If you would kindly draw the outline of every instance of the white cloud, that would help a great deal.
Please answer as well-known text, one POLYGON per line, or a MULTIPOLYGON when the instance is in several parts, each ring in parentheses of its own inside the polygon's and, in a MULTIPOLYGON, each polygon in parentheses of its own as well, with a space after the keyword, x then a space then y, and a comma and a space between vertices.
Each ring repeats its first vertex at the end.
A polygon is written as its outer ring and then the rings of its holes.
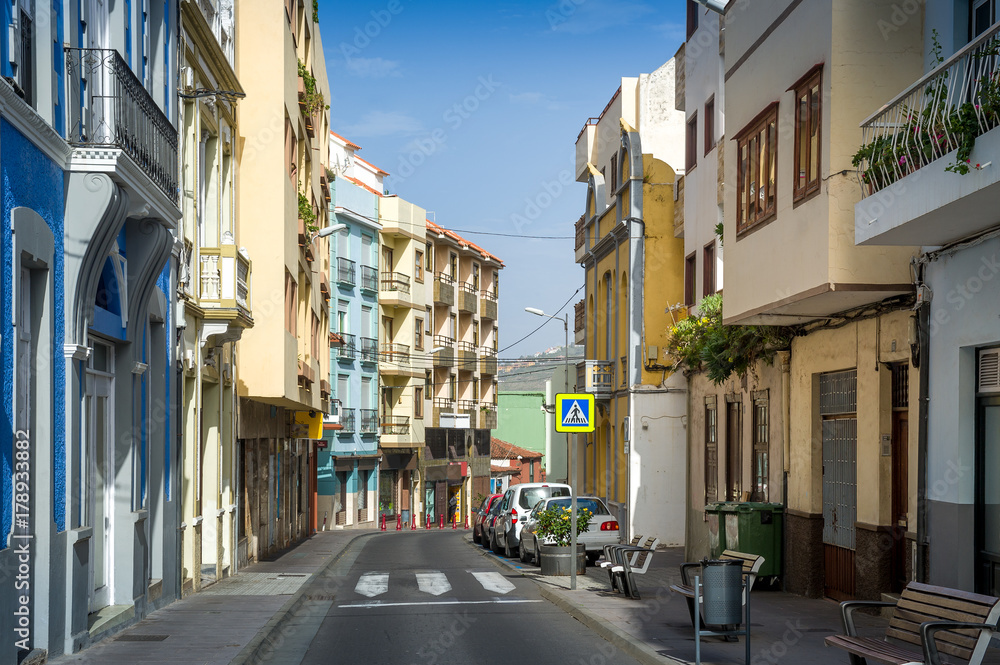
POLYGON ((355 57, 346 59, 346 70, 352 75, 362 78, 374 78, 397 77, 402 76, 399 70, 400 64, 398 61, 387 60, 380 57, 371 58, 355 57))
POLYGON ((361 138, 416 134, 422 130, 422 123, 414 117, 401 112, 376 110, 368 113, 357 123, 344 127, 344 135, 361 138))

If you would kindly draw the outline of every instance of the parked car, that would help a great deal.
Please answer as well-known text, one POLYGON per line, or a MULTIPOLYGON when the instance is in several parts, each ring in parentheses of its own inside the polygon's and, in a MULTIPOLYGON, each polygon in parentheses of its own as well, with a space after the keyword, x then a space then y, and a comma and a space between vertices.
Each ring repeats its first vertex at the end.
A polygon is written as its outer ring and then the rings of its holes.
POLYGON ((472 539, 474 543, 480 543, 482 538, 483 531, 482 526, 487 514, 494 503, 502 499, 503 494, 494 494, 485 498, 476 513, 474 518, 472 539))
MULTIPOLYGON (((591 512, 589 530, 578 535, 578 543, 585 544, 588 562, 593 565, 601 555, 605 545, 620 544, 619 524, 601 499, 591 496, 577 497, 577 511, 585 509, 591 512)), ((538 515, 552 506, 568 509, 571 505, 571 497, 560 497, 540 500, 532 510, 522 530, 519 545, 519 559, 525 563, 538 561, 538 544, 551 544, 551 539, 539 539, 536 533, 538 522, 538 515)))
POLYGON ((572 490, 569 485, 554 483, 522 483, 510 487, 505 493, 501 503, 500 515, 495 524, 496 540, 498 547, 507 557, 511 558, 517 555, 520 533, 530 511, 540 500, 552 497, 571 497, 572 490))
POLYGON ((499 517, 500 509, 502 502, 502 494, 501 499, 494 501, 490 509, 484 518, 482 526, 481 545, 485 548, 493 550, 495 552, 499 552, 499 548, 496 544, 495 529, 496 522, 499 517))

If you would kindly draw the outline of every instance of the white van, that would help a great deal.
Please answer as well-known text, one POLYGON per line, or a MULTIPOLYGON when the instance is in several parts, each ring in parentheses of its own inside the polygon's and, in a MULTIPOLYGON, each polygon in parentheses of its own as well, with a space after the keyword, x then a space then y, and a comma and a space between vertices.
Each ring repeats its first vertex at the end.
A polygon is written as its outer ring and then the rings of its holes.
POLYGON ((519 541, 521 530, 531 510, 540 500, 552 497, 570 497, 573 491, 568 484, 550 483, 523 483, 509 487, 503 497, 500 508, 500 514, 497 520, 494 539, 490 544, 496 553, 502 551, 509 559, 519 554, 519 541))

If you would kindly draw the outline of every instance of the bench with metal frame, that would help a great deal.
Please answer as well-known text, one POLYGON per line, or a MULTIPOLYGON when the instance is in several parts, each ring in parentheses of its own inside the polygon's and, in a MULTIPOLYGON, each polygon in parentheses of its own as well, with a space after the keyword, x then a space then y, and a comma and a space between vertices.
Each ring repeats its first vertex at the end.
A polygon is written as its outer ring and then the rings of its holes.
POLYGON ((844 635, 833 635, 825 638, 825 644, 848 651, 851 665, 863 665, 867 660, 895 665, 942 665, 941 653, 963 659, 971 665, 981 665, 991 640, 997 633, 997 624, 1000 619, 1000 599, 955 589, 910 582, 903 591, 899 600, 894 602, 854 600, 841 602, 841 613, 844 635), (884 639, 859 637, 854 624, 852 612, 861 607, 895 607, 884 639), (919 647, 915 649, 887 641, 891 639, 919 647))
POLYGON ((656 547, 659 543, 659 539, 654 537, 648 537, 644 546, 640 545, 608 545, 606 551, 609 555, 611 565, 604 568, 608 569, 612 590, 620 590, 631 598, 639 600, 640 596, 633 575, 642 575, 647 571, 656 547))

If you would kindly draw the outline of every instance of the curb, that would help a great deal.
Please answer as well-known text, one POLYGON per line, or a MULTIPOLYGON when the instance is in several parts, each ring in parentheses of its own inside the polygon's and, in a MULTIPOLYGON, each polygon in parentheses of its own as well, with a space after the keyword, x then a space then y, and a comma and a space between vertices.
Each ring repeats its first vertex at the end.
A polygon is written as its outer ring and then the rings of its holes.
MULTIPOLYGON (((575 604, 564 596, 524 574, 524 577, 531 580, 538 588, 541 596, 592 630, 619 650, 645 665, 692 665, 687 661, 679 660, 670 656, 663 655, 625 631, 611 624, 595 613, 575 604)), ((495 563, 520 573, 514 564, 498 556, 494 556, 495 563)), ((485 557, 492 553, 467 540, 468 544, 480 550, 481 555, 485 557)))
POLYGON ((376 535, 381 531, 373 533, 362 533, 350 539, 337 554, 319 568, 301 585, 299 589, 268 621, 256 634, 246 646, 231 660, 229 665, 246 665, 250 663, 256 663, 262 649, 275 643, 275 637, 280 637, 280 633, 299 607, 304 603, 309 586, 320 576, 324 574, 338 562, 355 542, 361 539, 376 535))

